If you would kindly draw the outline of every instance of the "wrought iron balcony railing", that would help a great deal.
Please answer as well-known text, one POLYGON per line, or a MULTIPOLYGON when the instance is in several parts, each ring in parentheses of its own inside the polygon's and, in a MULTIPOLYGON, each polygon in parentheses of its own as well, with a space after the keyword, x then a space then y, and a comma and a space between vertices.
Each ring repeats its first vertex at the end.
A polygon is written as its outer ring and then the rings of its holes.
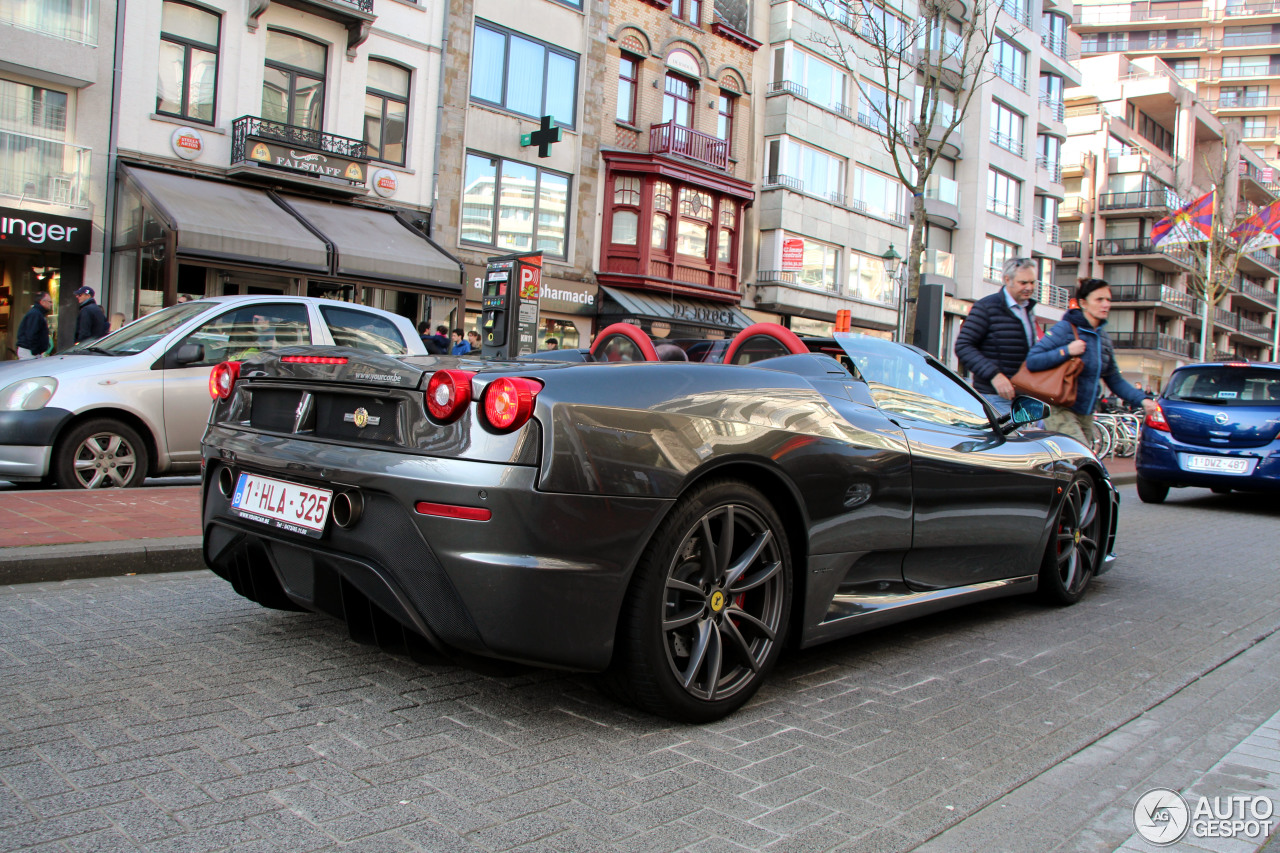
POLYGON ((1055 223, 1051 223, 1041 217, 1037 216, 1032 219, 1033 231, 1044 236, 1049 244, 1054 245, 1059 245, 1059 226, 1055 223))
POLYGON ((993 197, 989 197, 987 203, 987 210, 998 215, 1016 222, 1021 222, 1021 214, 1019 206, 1017 204, 1009 202, 993 197))
POLYGON ((676 155, 724 170, 728 170, 728 146, 726 142, 714 136, 677 124, 674 120, 650 126, 649 153, 676 155))
POLYGON ((1117 302, 1143 302, 1166 305, 1196 316, 1201 309, 1201 300, 1190 294, 1162 284, 1127 284, 1123 285, 1112 285, 1112 299, 1117 302))
POLYGON ((1043 111, 1052 121, 1059 122, 1063 122, 1065 118, 1065 106, 1063 101, 1055 99, 1046 92, 1042 92, 1039 99, 1043 111))
POLYGON ((798 192, 804 192, 804 182, 800 179, 785 175, 771 175, 765 177, 763 185, 765 189, 781 187, 798 192))
POLYGON ((1024 148, 1023 142, 1019 139, 1011 135, 1002 134, 993 128, 990 135, 990 141, 994 144, 1019 156, 1023 156, 1024 148))
POLYGON ((64 205, 72 207, 88 207, 90 203, 89 195, 92 152, 90 148, 28 134, 0 130, 0 195, 64 205))
POLYGON ((246 142, 251 137, 356 160, 368 160, 367 146, 365 142, 312 129, 268 120, 252 116, 243 116, 233 121, 231 163, 247 160, 246 142))
POLYGON ((1045 282, 1038 282, 1036 298, 1040 304, 1063 309, 1068 309, 1070 298, 1070 292, 1065 288, 1045 282))
POLYGON ((1279 273, 1280 271, 1280 259, 1262 250, 1257 250, 1247 256, 1257 263, 1279 273))

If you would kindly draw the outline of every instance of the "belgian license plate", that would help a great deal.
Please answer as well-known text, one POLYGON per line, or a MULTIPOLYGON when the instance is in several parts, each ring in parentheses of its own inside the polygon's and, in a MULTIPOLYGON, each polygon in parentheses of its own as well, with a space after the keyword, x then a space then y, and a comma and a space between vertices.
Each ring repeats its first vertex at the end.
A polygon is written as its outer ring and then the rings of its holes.
POLYGON ((321 536, 327 519, 332 492, 263 476, 242 473, 232 496, 231 508, 240 518, 269 525, 273 527, 317 538, 321 536))
POLYGON ((1241 458, 1193 455, 1186 455, 1184 459, 1184 466, 1187 470, 1234 474, 1246 474, 1249 469, 1249 460, 1241 458))

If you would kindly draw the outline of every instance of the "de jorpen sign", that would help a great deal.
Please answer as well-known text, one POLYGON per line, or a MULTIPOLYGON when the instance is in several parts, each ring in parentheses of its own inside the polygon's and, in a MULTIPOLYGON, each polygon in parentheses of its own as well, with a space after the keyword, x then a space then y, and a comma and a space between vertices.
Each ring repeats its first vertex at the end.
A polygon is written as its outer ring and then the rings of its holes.
POLYGON ((247 159, 277 168, 312 174, 318 176, 348 181, 354 184, 364 184, 366 180, 365 164, 361 161, 335 155, 303 149, 250 137, 247 142, 247 159))
POLYGON ((88 254, 90 250, 91 220, 52 215, 39 212, 0 207, 0 248, 23 248, 82 254, 88 254))

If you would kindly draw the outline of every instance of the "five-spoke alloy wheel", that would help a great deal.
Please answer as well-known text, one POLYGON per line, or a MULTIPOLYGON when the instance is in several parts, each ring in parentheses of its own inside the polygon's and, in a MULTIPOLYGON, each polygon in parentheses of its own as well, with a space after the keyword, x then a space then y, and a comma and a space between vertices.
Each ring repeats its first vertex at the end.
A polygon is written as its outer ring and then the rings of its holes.
POLYGON ((613 676, 615 689, 653 713, 691 722, 703 722, 723 717, 744 704, 758 688, 778 656, 784 637, 791 597, 791 558, 783 524, 767 500, 755 488, 733 481, 714 481, 696 489, 679 503, 659 529, 641 561, 624 612, 613 676))
POLYGON ((1039 590, 1043 599, 1056 604, 1073 604, 1081 598, 1104 557, 1104 548, 1102 521, 1096 483, 1088 473, 1078 473, 1069 486, 1058 513, 1042 564, 1039 579, 1039 590))

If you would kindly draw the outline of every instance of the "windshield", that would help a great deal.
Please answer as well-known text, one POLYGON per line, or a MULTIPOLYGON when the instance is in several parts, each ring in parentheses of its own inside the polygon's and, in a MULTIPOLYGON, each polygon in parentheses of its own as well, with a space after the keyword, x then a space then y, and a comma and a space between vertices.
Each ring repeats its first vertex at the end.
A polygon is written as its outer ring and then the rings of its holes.
POLYGON ((190 319, 217 304, 199 301, 175 305, 147 315, 114 333, 96 341, 81 345, 78 349, 119 355, 133 354, 143 351, 190 319))
POLYGON ((1280 371, 1260 367, 1224 365, 1191 368, 1175 372, 1163 396, 1168 400, 1207 403, 1229 406, 1280 406, 1280 371))

